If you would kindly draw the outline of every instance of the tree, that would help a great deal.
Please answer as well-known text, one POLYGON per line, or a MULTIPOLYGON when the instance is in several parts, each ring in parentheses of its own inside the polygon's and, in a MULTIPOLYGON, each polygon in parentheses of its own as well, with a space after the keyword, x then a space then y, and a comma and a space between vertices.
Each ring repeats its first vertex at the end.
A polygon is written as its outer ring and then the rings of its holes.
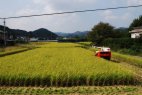
POLYGON ((134 19, 132 23, 130 24, 129 29, 130 30, 131 30, 135 27, 139 27, 142 26, 142 15, 138 17, 139 18, 134 19))
POLYGON ((96 43, 96 44, 100 44, 104 39, 108 38, 112 38, 114 33, 113 31, 114 29, 115 28, 108 23, 101 22, 99 23, 92 28, 92 32, 91 30, 88 34, 88 38, 87 36, 88 40, 89 40, 96 43))
POLYGON ((121 27, 119 28, 114 29, 114 33, 113 37, 116 38, 130 38, 131 35, 130 34, 128 28, 121 27))

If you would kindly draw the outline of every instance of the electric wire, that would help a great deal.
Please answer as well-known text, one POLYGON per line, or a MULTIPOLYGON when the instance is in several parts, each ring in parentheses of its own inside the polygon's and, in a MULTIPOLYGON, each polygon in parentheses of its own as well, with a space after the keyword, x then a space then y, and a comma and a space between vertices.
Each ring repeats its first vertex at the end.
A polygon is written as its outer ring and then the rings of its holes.
POLYGON ((73 11, 59 12, 53 13, 41 14, 29 15, 21 16, 17 16, 13 17, 15 16, 11 17, 3 17, 5 18, 0 17, 0 19, 4 19, 4 20, 8 19, 12 19, 16 18, 14 19, 18 18, 22 18, 35 17, 44 16, 51 15, 49 16, 53 15, 57 15, 68 14, 78 13, 89 12, 98 11, 111 10, 123 9, 130 8, 142 7, 142 5, 137 5, 133 6, 124 6, 120 7, 106 8, 97 9, 89 10, 85 10, 73 11))

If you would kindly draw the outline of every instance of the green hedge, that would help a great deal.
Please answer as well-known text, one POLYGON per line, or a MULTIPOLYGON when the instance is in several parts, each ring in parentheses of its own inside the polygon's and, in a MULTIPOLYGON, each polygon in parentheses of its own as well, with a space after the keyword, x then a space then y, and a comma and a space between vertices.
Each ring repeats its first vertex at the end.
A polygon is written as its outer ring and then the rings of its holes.
POLYGON ((110 47, 114 50, 119 51, 123 53, 126 53, 136 55, 140 55, 138 54, 142 55, 141 52, 142 54, 142 39, 138 39, 124 38, 108 38, 110 39, 106 39, 102 41, 100 45, 102 46, 106 46, 110 47))

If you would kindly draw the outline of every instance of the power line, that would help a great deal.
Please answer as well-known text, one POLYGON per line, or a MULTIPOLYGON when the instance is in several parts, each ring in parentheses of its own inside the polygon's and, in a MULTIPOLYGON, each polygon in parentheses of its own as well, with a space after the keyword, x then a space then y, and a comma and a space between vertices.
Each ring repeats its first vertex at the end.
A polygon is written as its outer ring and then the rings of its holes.
POLYGON ((9 19, 23 18, 34 17, 44 16, 51 15, 58 15, 67 14, 78 13, 89 12, 98 11, 109 10, 113 10, 122 9, 131 8, 142 7, 142 5, 137 5, 133 6, 124 6, 120 7, 106 8, 99 9, 87 10, 73 11, 62 12, 52 13, 42 14, 32 15, 18 16, 13 17, 15 16, 11 17, 3 17, 5 18, 0 17, 0 19, 4 20, 4 43, 6 47, 6 37, 5 32, 6 34, 6 28, 5 30, 6 26, 5 23, 6 25, 6 20, 9 19))
POLYGON ((120 7, 106 8, 99 9, 87 10, 73 11, 63 12, 51 13, 47 14, 49 13, 45 14, 42 14, 32 15, 18 16, 13 17, 15 16, 12 17, 10 17, 0 18, 1 19, 8 19, 21 18, 35 17, 41 16, 52 15, 56 15, 67 14, 78 13, 89 12, 98 11, 109 10, 113 10, 122 9, 131 8, 142 7, 142 5, 137 5, 133 6, 124 6, 120 7))

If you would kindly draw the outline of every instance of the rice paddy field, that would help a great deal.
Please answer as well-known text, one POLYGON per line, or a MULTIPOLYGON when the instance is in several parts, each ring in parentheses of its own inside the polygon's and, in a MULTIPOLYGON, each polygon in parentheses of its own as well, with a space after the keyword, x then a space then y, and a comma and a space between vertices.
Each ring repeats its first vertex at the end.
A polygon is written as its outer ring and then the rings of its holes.
POLYGON ((0 86, 14 86, 27 87, 31 86, 36 87, 61 87, 82 86, 100 86, 121 85, 136 85, 140 83, 140 82, 139 78, 135 75, 131 69, 122 66, 118 64, 111 61, 108 61, 104 59, 98 58, 94 56, 94 52, 91 51, 83 48, 80 44, 70 43, 68 43, 46 42, 46 43, 39 44, 41 43, 37 43, 35 44, 39 47, 34 49, 27 51, 3 57, 0 57, 0 86))
POLYGON ((18 44, 14 46, 2 47, 0 47, 0 57, 1 57, 14 54, 26 51, 36 48, 36 46, 32 44, 22 44, 24 45, 20 44, 18 46, 18 44))

